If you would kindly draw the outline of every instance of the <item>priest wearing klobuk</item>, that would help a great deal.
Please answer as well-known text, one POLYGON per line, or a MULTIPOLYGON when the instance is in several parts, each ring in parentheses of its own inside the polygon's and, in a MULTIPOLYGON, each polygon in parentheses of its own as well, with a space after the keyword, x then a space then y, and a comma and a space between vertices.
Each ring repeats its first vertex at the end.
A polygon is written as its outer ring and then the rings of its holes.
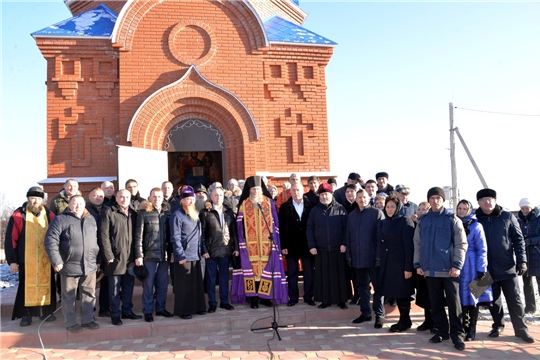
POLYGON ((238 206, 237 222, 238 238, 240 254, 240 269, 233 270, 233 275, 231 295, 233 303, 246 303, 247 299, 253 309, 258 308, 259 297, 262 305, 272 306, 271 300, 275 299, 275 304, 287 303, 288 297, 286 280, 281 253, 278 218, 276 208, 270 194, 260 176, 252 176, 247 179, 238 206), (272 234, 273 244, 270 239, 272 234))

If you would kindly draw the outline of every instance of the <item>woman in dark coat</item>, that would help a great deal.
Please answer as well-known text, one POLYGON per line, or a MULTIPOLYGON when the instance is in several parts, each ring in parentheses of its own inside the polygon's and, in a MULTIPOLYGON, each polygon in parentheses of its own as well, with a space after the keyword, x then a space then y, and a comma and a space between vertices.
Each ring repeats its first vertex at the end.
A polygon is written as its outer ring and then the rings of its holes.
POLYGON ((457 210, 457 216, 462 220, 467 236, 468 247, 465 257, 465 261, 460 274, 460 284, 459 289, 462 308, 464 329, 466 333, 466 341, 471 341, 475 339, 478 314, 478 303, 488 303, 493 301, 491 287, 489 287, 477 300, 472 294, 469 285, 475 278, 482 278, 486 276, 487 268, 487 245, 485 236, 482 225, 478 223, 476 216, 473 212, 473 206, 468 200, 462 200, 458 203, 457 210))
POLYGON ((378 238, 378 251, 380 262, 381 295, 397 299, 397 303, 400 314, 399 322, 391 326, 389 332, 400 332, 405 331, 411 327, 412 323, 410 317, 410 305, 411 297, 414 293, 413 268, 413 260, 414 246, 413 242, 414 230, 414 225, 411 219, 407 218, 399 214, 402 204, 394 194, 386 198, 384 211, 385 215, 385 219, 381 222, 378 238))
POLYGON ((540 208, 534 206, 527 197, 520 201, 519 205, 521 210, 518 213, 518 220, 525 240, 527 260, 527 271, 523 275, 523 279, 525 303, 525 313, 536 313, 536 302, 533 284, 533 277, 536 277, 536 281, 540 290, 540 208))

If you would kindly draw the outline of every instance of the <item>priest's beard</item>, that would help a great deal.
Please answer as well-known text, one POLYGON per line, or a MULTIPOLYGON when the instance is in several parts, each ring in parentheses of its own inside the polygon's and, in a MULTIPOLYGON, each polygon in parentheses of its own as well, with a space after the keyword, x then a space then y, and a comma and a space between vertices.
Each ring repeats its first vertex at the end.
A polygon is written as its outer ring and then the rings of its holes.
POLYGON ((195 205, 191 204, 193 205, 183 205, 184 212, 189 216, 192 220, 197 221, 199 220, 199 215, 196 209, 195 205))
POLYGON ((27 205, 27 209, 31 212, 36 216, 40 214, 43 208, 43 204, 32 206, 34 205, 28 204, 27 205))
POLYGON ((328 199, 323 199, 323 197, 320 197, 319 200, 321 204, 322 202, 322 204, 327 206, 332 202, 332 198, 328 199))
POLYGON ((261 204, 263 200, 263 195, 261 194, 257 194, 255 195, 250 195, 250 197, 249 197, 252 203, 255 205, 258 203, 261 204))

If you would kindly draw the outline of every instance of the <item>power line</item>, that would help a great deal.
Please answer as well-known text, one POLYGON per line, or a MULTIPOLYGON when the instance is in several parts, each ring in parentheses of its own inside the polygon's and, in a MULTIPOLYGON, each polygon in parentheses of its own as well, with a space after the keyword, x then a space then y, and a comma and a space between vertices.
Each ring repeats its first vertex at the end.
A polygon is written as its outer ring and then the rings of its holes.
POLYGON ((457 109, 469 111, 481 112, 486 113, 490 113, 504 115, 520 116, 533 117, 540 117, 540 114, 523 114, 509 113, 501 112, 489 111, 472 109, 457 107, 456 105, 455 109, 457 109))

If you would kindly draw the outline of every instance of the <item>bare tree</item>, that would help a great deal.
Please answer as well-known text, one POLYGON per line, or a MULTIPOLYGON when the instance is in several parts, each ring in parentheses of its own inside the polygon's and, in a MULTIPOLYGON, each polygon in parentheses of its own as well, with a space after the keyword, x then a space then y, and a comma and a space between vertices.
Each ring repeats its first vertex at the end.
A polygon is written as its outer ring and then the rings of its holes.
POLYGON ((3 190, 0 193, 0 262, 5 262, 5 251, 4 253, 5 235, 6 229, 10 218, 16 207, 9 202, 6 198, 6 194, 3 190))

